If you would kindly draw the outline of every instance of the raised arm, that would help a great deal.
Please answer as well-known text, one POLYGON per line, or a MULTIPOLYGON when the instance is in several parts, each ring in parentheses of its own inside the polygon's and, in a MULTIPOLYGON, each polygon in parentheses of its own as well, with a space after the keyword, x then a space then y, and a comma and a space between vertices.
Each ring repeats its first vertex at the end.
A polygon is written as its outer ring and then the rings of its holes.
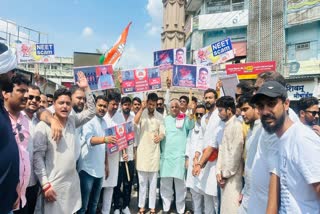
POLYGON ((95 116, 95 102, 86 78, 84 74, 81 71, 77 73, 79 82, 77 82, 77 84, 80 88, 84 90, 86 95, 87 105, 88 108, 80 113, 76 114, 75 118, 75 122, 76 126, 77 127, 81 126, 90 120, 95 116))

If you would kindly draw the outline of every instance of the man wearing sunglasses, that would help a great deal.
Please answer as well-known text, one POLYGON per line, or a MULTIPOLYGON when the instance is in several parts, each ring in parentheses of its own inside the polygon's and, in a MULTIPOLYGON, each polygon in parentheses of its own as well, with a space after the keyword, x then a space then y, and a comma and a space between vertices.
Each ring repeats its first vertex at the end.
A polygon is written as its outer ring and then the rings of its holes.
POLYGON ((196 119, 195 127, 190 132, 187 140, 186 153, 186 166, 187 170, 186 187, 189 188, 192 195, 193 206, 193 210, 195 214, 199 214, 203 213, 202 201, 203 195, 198 187, 199 180, 192 175, 193 164, 193 160, 195 153, 194 151, 196 151, 198 147, 202 147, 202 142, 200 141, 200 137, 202 133, 201 126, 201 119, 205 113, 206 109, 204 105, 200 104, 201 105, 197 105, 195 113, 196 119))
POLYGON ((301 98, 298 103, 298 112, 300 121, 304 124, 312 128, 316 133, 316 134, 320 136, 319 116, 319 101, 314 97, 309 97, 307 98, 301 98))
POLYGON ((36 113, 40 107, 40 90, 38 86, 33 85, 29 85, 27 94, 26 92, 25 95, 25 99, 27 100, 25 109, 21 112, 22 114, 28 122, 29 126, 29 131, 30 135, 29 136, 28 145, 27 149, 29 153, 30 165, 30 180, 28 186, 26 190, 26 206, 21 209, 17 211, 15 211, 15 214, 23 213, 27 212, 28 213, 34 213, 35 206, 36 204, 37 196, 39 189, 34 171, 33 170, 33 141, 34 131, 35 127, 39 121, 37 117, 36 113))
POLYGON ((24 207, 26 203, 26 189, 29 183, 30 175, 30 164, 29 153, 27 149, 29 137, 29 126, 28 121, 21 113, 22 110, 25 109, 27 101, 25 95, 28 91, 28 87, 29 81, 25 79, 22 75, 17 75, 12 78, 12 83, 11 87, 3 88, 4 106, 8 112, 12 127, 18 147, 19 151, 19 157, 20 159, 19 163, 20 167, 19 174, 19 183, 17 189, 18 196, 15 202, 13 209, 16 210, 20 209, 24 207))

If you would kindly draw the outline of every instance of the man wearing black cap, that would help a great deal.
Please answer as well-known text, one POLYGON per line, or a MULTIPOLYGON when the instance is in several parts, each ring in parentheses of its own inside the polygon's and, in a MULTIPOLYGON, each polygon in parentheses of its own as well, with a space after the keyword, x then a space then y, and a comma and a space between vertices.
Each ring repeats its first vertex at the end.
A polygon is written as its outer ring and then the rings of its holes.
MULTIPOLYGON (((251 101, 256 104, 260 114, 263 127, 270 134, 275 133, 279 140, 277 144, 278 148, 278 164, 276 168, 277 174, 280 178, 280 182, 275 176, 271 176, 270 183, 269 198, 269 202, 279 201, 278 197, 281 188, 280 202, 280 213, 320 213, 320 205, 319 201, 320 189, 320 163, 318 160, 320 153, 320 139, 312 130, 300 123, 295 123, 288 117, 289 101, 287 98, 287 92, 284 86, 274 81, 264 82, 251 101)), ((274 208, 278 208, 269 203, 268 209, 274 208)))

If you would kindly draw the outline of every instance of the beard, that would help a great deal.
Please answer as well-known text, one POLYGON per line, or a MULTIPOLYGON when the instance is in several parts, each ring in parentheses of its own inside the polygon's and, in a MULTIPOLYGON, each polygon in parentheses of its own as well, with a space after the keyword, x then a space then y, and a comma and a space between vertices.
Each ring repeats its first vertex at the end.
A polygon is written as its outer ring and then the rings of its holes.
POLYGON ((130 109, 123 109, 123 111, 122 109, 123 113, 127 115, 130 114, 130 109))
POLYGON ((265 115, 261 116, 261 122, 263 127, 269 134, 273 134, 277 131, 283 126, 285 119, 286 112, 284 111, 282 115, 281 115, 279 119, 277 119, 274 117, 270 115, 265 115), (265 121, 269 119, 271 119, 275 120, 275 125, 270 125, 265 121))
POLYGON ((206 109, 209 110, 215 107, 215 103, 212 103, 212 104, 208 102, 206 102, 205 105, 206 109))
POLYGON ((164 113, 164 108, 156 108, 157 111, 162 114, 164 113))
POLYGON ((78 113, 82 112, 83 108, 84 110, 84 104, 83 106, 79 105, 74 105, 73 108, 76 113, 78 113))

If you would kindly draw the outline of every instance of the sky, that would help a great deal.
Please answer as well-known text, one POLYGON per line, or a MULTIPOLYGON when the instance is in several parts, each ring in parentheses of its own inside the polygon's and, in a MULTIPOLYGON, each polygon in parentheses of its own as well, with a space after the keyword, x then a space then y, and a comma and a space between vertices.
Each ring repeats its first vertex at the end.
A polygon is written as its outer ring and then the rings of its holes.
MULTIPOLYGON (((124 53, 118 65, 124 69, 153 66, 153 51, 159 50, 161 46, 162 14, 162 0, 56 0, 52 1, 46 0, 1 0, 0 14, 0 18, 11 21, 23 26, 48 34, 48 43, 54 43, 56 56, 72 57, 74 51, 81 52, 96 52, 97 49, 104 50, 111 48, 129 22, 132 21, 124 53)), ((3 25, 0 25, 0 31, 5 30, 3 25)))

